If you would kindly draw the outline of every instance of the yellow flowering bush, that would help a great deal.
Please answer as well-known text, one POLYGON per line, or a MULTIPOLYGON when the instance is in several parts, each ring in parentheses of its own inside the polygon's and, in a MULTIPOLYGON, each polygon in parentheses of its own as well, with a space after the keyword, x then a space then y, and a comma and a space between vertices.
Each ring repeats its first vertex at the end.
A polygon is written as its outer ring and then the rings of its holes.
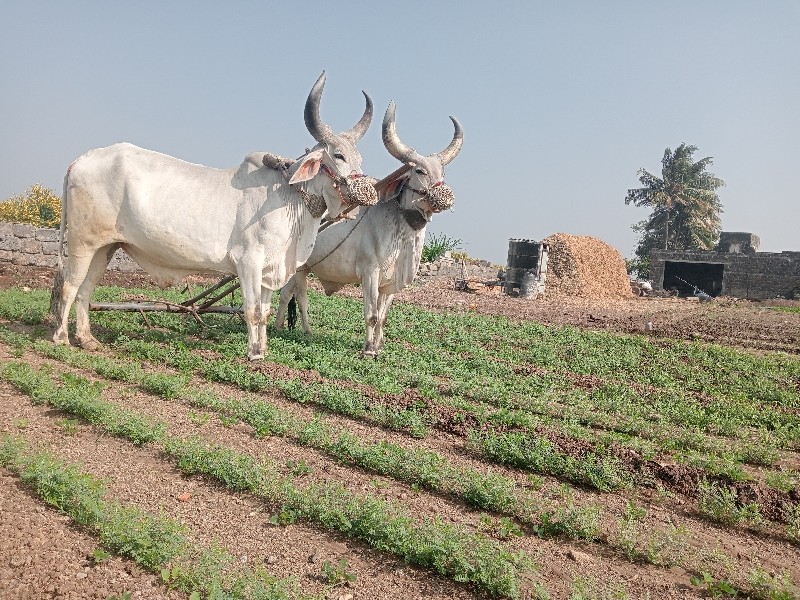
POLYGON ((0 203, 0 221, 26 223, 42 227, 58 227, 61 219, 61 198, 51 190, 37 183, 23 194, 14 196, 0 203))

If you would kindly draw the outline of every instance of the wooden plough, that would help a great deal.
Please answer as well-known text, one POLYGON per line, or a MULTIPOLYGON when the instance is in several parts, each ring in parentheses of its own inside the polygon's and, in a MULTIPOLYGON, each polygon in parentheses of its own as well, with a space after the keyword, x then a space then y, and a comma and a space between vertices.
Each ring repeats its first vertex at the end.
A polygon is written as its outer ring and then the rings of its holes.
POLYGON ((145 312, 161 312, 184 313, 189 314, 199 322, 204 324, 200 315, 204 313, 220 313, 242 315, 242 307, 230 306, 216 306, 215 304, 230 294, 232 299, 233 292, 239 287, 238 278, 232 274, 224 277, 215 284, 194 297, 181 303, 175 303, 164 300, 135 302, 109 303, 98 303, 90 302, 89 311, 110 311, 139 312, 147 320, 145 312))
MULTIPOLYGON (((241 306, 222 306, 216 304, 228 296, 233 300, 233 294, 241 286, 236 275, 226 275, 216 283, 194 297, 179 303, 175 303, 164 300, 112 303, 98 303, 90 302, 89 311, 112 311, 139 312, 147 321, 146 312, 165 312, 189 314, 200 323, 205 325, 200 315, 208 313, 221 313, 241 316, 243 312, 241 306)), ((385 199, 392 183, 410 169, 408 165, 404 165, 374 185, 382 201, 385 199)), ((358 206, 352 205, 340 214, 336 219, 326 220, 319 226, 318 233, 340 220, 358 206)))

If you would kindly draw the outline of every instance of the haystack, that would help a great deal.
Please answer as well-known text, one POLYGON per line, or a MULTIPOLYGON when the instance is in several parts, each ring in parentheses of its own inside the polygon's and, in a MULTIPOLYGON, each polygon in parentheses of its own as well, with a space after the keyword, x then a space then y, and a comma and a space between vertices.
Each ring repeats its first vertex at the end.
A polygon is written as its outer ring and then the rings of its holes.
POLYGON ((541 241, 550 245, 548 256, 545 292, 546 296, 565 295, 592 298, 629 298, 633 295, 624 260, 617 250, 608 244, 596 238, 557 233, 541 241))

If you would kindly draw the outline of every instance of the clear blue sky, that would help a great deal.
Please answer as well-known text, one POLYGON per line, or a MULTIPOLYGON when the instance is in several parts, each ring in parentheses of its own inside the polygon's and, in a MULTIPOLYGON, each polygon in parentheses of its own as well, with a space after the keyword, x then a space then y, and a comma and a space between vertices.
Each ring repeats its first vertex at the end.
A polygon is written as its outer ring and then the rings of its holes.
POLYGON ((398 166, 381 144, 380 121, 390 99, 397 103, 397 130, 404 141, 426 155, 443 149, 452 137, 451 113, 459 119, 466 133, 462 153, 447 169, 446 180, 456 193, 455 211, 435 216, 428 230, 462 240, 469 255, 505 264, 509 238, 539 239, 556 232, 599 237, 630 258, 637 239, 630 225, 646 217, 649 211, 623 205, 627 188, 639 186, 636 173, 641 166, 659 174, 663 151, 685 142, 698 146, 697 158, 713 156, 711 171, 728 183, 721 191, 723 230, 758 233, 763 251, 800 250, 800 193, 795 181, 800 153, 800 1, 527 1, 523 2, 349 1, 330 2, 90 1, 0 1, 0 200, 20 193, 38 181, 59 193, 68 164, 88 150, 124 140, 193 162, 218 167, 236 166, 249 151, 264 150, 295 157, 314 142, 303 125, 303 102, 322 69, 329 73, 320 113, 337 132, 351 127, 362 114, 364 88, 376 102, 376 118, 360 145, 365 173, 381 178, 398 166))

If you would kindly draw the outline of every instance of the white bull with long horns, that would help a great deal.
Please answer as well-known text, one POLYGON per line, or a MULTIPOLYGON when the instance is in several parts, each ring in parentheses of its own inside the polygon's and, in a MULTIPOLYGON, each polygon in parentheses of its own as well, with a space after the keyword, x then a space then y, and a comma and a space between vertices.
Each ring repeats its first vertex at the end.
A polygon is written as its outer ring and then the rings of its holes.
POLYGON ((380 191, 382 199, 377 205, 360 209, 355 219, 338 222, 320 232, 314 249, 308 260, 282 289, 276 319, 276 328, 283 329, 288 305, 294 295, 300 310, 302 325, 306 333, 311 333, 308 316, 307 277, 310 271, 318 277, 327 295, 331 295, 348 284, 361 283, 363 296, 366 337, 362 353, 375 357, 383 348, 386 317, 394 295, 411 283, 418 269, 424 244, 426 227, 433 214, 450 208, 455 200, 452 191, 443 181, 444 169, 459 153, 463 140, 462 128, 457 120, 451 116, 455 130, 453 139, 445 150, 425 157, 402 142, 396 132, 395 119, 395 104, 391 102, 385 114, 382 129, 383 142, 390 154, 402 162, 406 168, 395 172, 395 176, 381 182, 380 191))
POLYGON ((57 327, 52 340, 58 344, 69 344, 67 324, 71 304, 76 301, 76 341, 87 350, 100 347, 90 330, 89 300, 115 250, 122 248, 161 285, 174 284, 191 273, 224 273, 238 276, 242 288, 244 318, 248 333, 248 357, 252 360, 263 358, 267 345, 266 328, 273 290, 279 289, 312 252, 323 213, 335 216, 352 203, 374 204, 378 197, 370 182, 361 175, 361 155, 355 146, 371 124, 373 107, 365 91, 366 109, 355 127, 338 135, 320 119, 319 106, 325 79, 324 71, 310 91, 304 110, 305 125, 318 143, 299 159, 282 169, 269 162, 264 152, 249 153, 239 167, 219 169, 194 164, 125 143, 90 151, 71 164, 64 181, 59 269, 53 289, 53 310, 57 327), (69 254, 64 263, 63 241, 65 225, 69 254))

